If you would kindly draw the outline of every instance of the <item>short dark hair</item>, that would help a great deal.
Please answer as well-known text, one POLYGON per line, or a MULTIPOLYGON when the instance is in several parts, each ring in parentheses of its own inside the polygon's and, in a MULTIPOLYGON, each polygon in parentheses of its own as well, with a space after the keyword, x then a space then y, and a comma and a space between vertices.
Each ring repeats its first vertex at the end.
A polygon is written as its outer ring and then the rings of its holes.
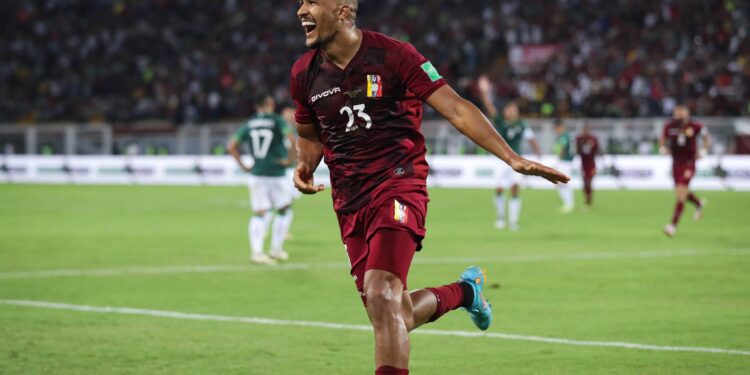
POLYGON ((253 103, 256 107, 264 105, 267 99, 272 96, 267 92, 265 91, 259 91, 253 95, 253 103))

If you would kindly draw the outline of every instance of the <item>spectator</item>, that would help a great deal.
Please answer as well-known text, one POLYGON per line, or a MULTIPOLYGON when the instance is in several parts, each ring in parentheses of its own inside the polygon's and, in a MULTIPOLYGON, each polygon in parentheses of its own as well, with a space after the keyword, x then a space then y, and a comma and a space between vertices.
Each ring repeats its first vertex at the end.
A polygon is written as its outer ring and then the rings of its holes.
MULTIPOLYGON (((492 76, 499 98, 522 99, 523 112, 541 116, 662 116, 685 99, 697 115, 733 116, 747 114, 750 106, 750 2, 715 0, 541 0, 532 2, 517 0, 483 2, 455 0, 428 1, 398 0, 364 1, 358 20, 363 28, 381 31, 415 44, 457 86, 470 91, 472 78, 486 71, 492 76), (538 63, 515 66, 508 60, 514 51, 529 45, 551 46, 556 53, 538 63)), ((116 123, 150 119, 169 119, 177 124, 207 122, 250 115, 249 97, 259 88, 273 93, 280 102, 287 99, 288 70, 295 58, 305 50, 294 1, 188 0, 19 0, 0 3, 0 122, 106 121, 116 123)))

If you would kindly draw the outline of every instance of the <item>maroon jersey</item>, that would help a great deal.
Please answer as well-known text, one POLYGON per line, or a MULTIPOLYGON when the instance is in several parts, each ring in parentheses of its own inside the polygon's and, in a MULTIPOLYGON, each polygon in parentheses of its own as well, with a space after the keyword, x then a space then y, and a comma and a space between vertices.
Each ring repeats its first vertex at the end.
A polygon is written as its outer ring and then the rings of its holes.
POLYGON ((584 172, 591 171, 595 171, 596 167, 595 159, 599 152, 599 147, 597 138, 592 135, 581 135, 576 138, 576 142, 577 154, 581 157, 582 168, 584 172))
POLYGON ((674 164, 694 164, 697 152, 697 139, 703 130, 703 125, 699 123, 691 121, 686 124, 673 120, 666 123, 663 130, 663 135, 667 141, 666 145, 670 148, 674 164))
POLYGON ((413 46, 374 32, 362 31, 361 47, 345 69, 340 68, 330 61, 323 51, 316 49, 308 51, 294 65, 291 72, 291 95, 296 105, 296 121, 301 124, 317 124, 321 130, 320 138, 324 148, 324 160, 330 169, 334 207, 337 212, 351 212, 377 199, 388 199, 393 188, 409 186, 425 190, 428 170, 424 137, 421 133, 422 102, 446 83, 427 59, 417 52, 413 46))

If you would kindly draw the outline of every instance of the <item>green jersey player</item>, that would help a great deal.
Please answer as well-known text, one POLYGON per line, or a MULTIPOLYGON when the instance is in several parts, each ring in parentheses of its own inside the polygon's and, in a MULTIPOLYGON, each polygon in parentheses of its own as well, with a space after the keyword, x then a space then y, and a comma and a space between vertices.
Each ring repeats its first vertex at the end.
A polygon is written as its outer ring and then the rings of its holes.
POLYGON ((253 213, 248 226, 251 251, 251 262, 261 264, 273 264, 277 260, 288 260, 288 254, 283 249, 283 244, 291 225, 292 181, 285 174, 295 156, 289 154, 293 149, 294 136, 287 122, 280 116, 274 113, 275 101, 269 94, 258 95, 255 101, 256 114, 244 122, 229 143, 228 150, 240 167, 251 174, 249 185, 253 213), (273 218, 274 209, 276 213, 273 221, 270 257, 264 253, 263 248, 267 228, 273 218), (246 144, 250 154, 254 160, 252 167, 248 167, 242 160, 238 145, 242 143, 246 144))
MULTIPOLYGON (((502 115, 498 113, 491 96, 492 86, 486 75, 479 78, 479 88, 482 95, 482 100, 488 115, 492 119, 494 127, 506 141, 512 150, 518 154, 522 152, 523 140, 527 141, 538 160, 541 159, 541 153, 533 132, 524 120, 520 119, 518 106, 514 103, 509 103, 504 107, 502 115)), ((494 200, 497 212, 496 228, 501 229, 506 228, 505 209, 505 190, 510 187, 511 198, 508 204, 509 214, 509 226, 511 230, 517 230, 521 209, 520 186, 523 176, 504 164, 501 164, 498 184, 494 200)))
MULTIPOLYGON (((556 168, 564 173, 570 175, 572 171, 572 165, 573 155, 572 144, 570 135, 567 131, 564 122, 558 119, 555 123, 554 129, 556 136, 554 147, 554 153, 558 158, 558 162, 556 168)), ((564 186, 558 186, 558 192, 564 205, 559 209, 563 213, 571 213, 574 209, 574 196, 572 186, 567 184, 564 186)))

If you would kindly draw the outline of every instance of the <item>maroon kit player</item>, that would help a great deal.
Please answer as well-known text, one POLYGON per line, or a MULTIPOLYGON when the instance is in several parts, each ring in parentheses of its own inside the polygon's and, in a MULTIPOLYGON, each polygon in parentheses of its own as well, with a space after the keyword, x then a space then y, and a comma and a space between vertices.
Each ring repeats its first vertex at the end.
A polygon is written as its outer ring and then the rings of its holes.
POLYGON ((702 124, 691 120, 689 109, 683 105, 678 105, 673 112, 673 119, 665 124, 660 141, 660 148, 662 152, 671 154, 673 161, 673 175, 675 186, 676 202, 671 223, 665 226, 663 232, 671 238, 675 234, 686 200, 692 203, 696 208, 694 216, 695 220, 699 220, 702 216, 704 201, 700 200, 694 193, 689 190, 689 184, 696 172, 696 161, 700 156, 698 152, 698 138, 703 137, 703 152, 707 153, 710 141, 710 137, 702 124))
POLYGON ((576 149, 581 161, 581 169, 583 181, 583 187, 586 206, 590 207, 592 204, 593 189, 592 184, 593 179, 596 174, 596 158, 599 153, 599 144, 597 139, 591 131, 590 125, 586 124, 583 128, 582 132, 576 139, 576 149))
POLYGON ((334 211, 338 218, 343 242, 349 257, 352 275, 374 329, 376 374, 407 374, 410 349, 408 332, 462 306, 480 329, 487 329, 491 321, 491 308, 482 295, 485 277, 478 267, 467 268, 456 283, 407 292, 407 277, 411 262, 424 237, 428 198, 426 184, 428 169, 424 137, 420 131, 424 100, 461 132, 523 174, 540 176, 554 183, 567 182, 568 177, 541 164, 524 159, 513 152, 476 107, 456 94, 429 61, 417 52, 413 46, 377 33, 358 29, 355 24, 358 0, 302 0, 297 13, 305 31, 308 50, 294 65, 291 72, 291 94, 297 106, 295 116, 298 129, 298 163, 294 178, 295 186, 304 194, 315 194, 325 189, 313 181, 313 173, 323 158, 330 170, 334 211))

